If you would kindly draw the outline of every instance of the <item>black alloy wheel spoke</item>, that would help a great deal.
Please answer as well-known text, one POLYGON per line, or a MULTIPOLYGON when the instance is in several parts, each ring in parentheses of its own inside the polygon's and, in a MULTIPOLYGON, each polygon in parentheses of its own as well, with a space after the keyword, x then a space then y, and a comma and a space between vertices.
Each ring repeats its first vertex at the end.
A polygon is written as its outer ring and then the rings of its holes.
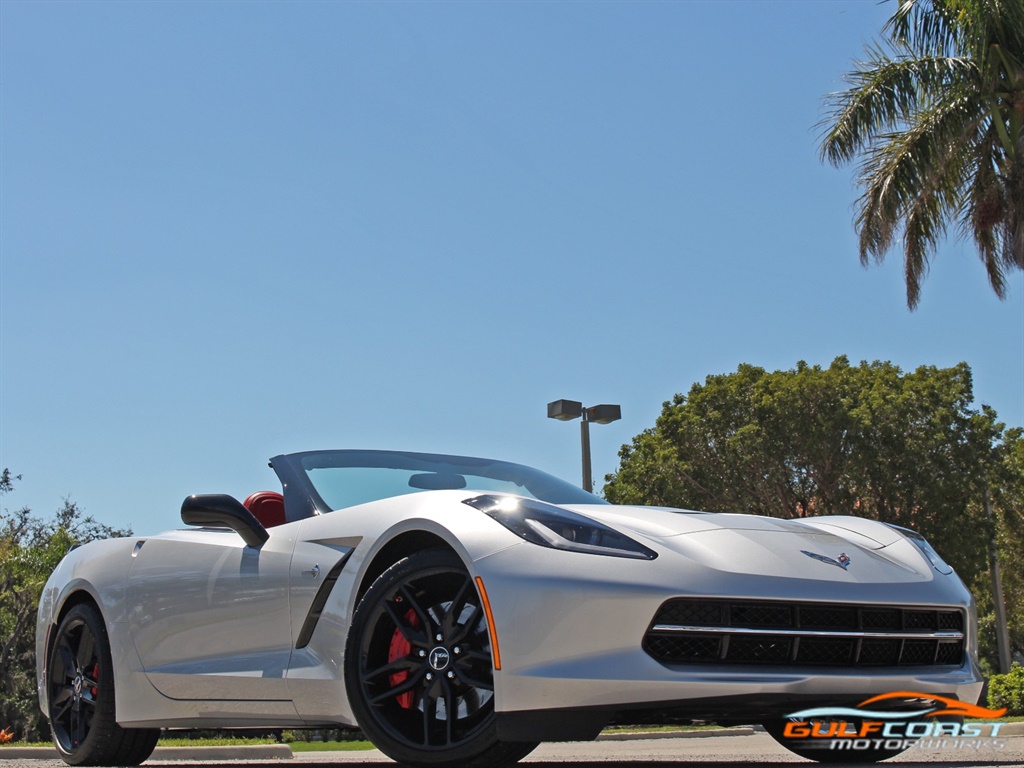
POLYGON ((467 688, 462 695, 462 699, 466 706, 467 712, 471 712, 480 707, 481 703, 478 689, 472 688, 467 688))
POLYGON ((84 741, 88 735, 90 719, 87 716, 85 712, 79 709, 76 714, 78 719, 79 729, 78 727, 79 739, 79 743, 84 741))
POLYGON ((475 669, 482 668, 488 670, 490 669, 490 654, 482 651, 471 648, 469 650, 465 650, 456 657, 455 664, 453 665, 458 672, 460 677, 465 677, 465 675, 475 669))
POLYGON ((483 614, 482 606, 478 603, 474 602, 472 605, 472 612, 464 623, 459 625, 457 629, 452 632, 451 642, 454 644, 466 641, 467 637, 473 633, 479 621, 483 614))
POLYGON ((86 736, 86 731, 84 719, 78 707, 72 707, 70 714, 70 721, 69 736, 71 737, 73 746, 77 746, 83 742, 86 736))
POLYGON ((446 680, 442 680, 441 683, 445 705, 445 744, 452 744, 454 735, 453 727, 457 711, 456 699, 452 688, 446 680))
POLYGON ((465 580, 448 606, 444 613, 441 621, 442 631, 445 638, 454 638, 456 634, 457 621, 463 610, 467 602, 466 595, 470 583, 468 575, 465 580))
POLYGON ((69 679, 73 679, 76 675, 77 666, 76 655, 69 646, 67 636, 61 638, 58 650, 63 667, 65 676, 69 679))
POLYGON ((400 615, 389 602, 385 601, 382 605, 390 620, 401 634, 405 640, 411 644, 418 645, 423 645, 423 638, 419 630, 413 628, 404 617, 400 615))
POLYGON ((388 675, 403 671, 411 672, 421 666, 419 660, 407 657, 402 657, 377 668, 363 672, 360 677, 364 683, 370 683, 375 679, 385 675, 388 675))
POLYGON ((457 678, 459 682, 474 689, 493 691, 493 683, 477 679, 468 674, 467 674, 460 670, 457 674, 457 678))
POLYGON ((384 692, 369 698, 369 703, 374 706, 414 689, 419 685, 426 671, 422 667, 403 681, 384 692))
POLYGON ((431 724, 434 714, 433 710, 436 706, 436 701, 427 696, 423 698, 422 717, 422 723, 423 735, 422 744, 430 747, 431 724))
POLYGON ((83 626, 80 636, 76 658, 79 670, 85 670, 94 663, 95 655, 95 641, 92 634, 87 627, 83 626))
POLYGON ((474 661, 485 662, 489 664, 491 661, 491 657, 489 653, 477 650, 471 648, 462 652, 456 664, 460 667, 465 666, 474 661))
POLYGON ((422 631, 429 635, 431 632, 431 626, 436 623, 432 621, 428 611, 424 609, 409 588, 409 583, 404 583, 399 587, 399 591, 404 600, 415 613, 421 623, 422 631))
MULTIPOLYGON (((55 708, 51 716, 51 717, 58 722, 62 722, 65 715, 68 713, 74 702, 70 695, 59 704, 63 704, 59 710, 55 708)), ((54 702, 54 707, 58 706, 58 702, 54 702)))

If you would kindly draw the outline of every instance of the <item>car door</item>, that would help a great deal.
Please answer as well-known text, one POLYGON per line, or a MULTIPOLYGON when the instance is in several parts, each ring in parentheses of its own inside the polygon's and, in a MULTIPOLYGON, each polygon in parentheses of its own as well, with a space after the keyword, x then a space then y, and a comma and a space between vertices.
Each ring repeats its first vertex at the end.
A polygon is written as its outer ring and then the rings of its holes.
POLYGON ((235 531, 209 529, 179 531, 140 541, 134 552, 127 585, 128 619, 140 660, 150 681, 162 694, 175 699, 202 700, 289 700, 285 675, 290 655, 289 576, 295 525, 274 528, 269 539, 259 548, 247 546, 235 531))

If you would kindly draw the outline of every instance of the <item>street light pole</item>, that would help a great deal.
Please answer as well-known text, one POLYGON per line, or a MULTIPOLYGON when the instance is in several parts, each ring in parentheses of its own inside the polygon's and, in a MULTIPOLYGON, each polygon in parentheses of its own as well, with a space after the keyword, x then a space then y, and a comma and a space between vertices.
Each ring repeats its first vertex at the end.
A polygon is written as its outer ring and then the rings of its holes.
POLYGON ((593 489, 589 424, 588 413, 584 409, 581 419, 581 437, 582 459, 582 488, 590 493, 593 489))
POLYGON ((605 424, 621 419, 621 405, 603 404, 584 408, 581 402, 562 399, 548 403, 548 417, 562 421, 566 421, 581 417, 582 488, 589 492, 593 492, 589 423, 594 422, 600 424, 605 424))

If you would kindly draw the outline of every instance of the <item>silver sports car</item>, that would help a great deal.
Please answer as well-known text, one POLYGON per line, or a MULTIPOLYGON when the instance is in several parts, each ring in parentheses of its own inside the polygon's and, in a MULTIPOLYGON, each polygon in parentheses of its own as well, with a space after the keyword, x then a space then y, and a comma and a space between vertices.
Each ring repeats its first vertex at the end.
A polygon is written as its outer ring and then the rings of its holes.
MULTIPOLYGON (((775 735, 792 712, 815 707, 851 707, 871 696, 905 690, 975 703, 983 683, 976 661, 976 619, 970 594, 950 568, 917 533, 870 520, 839 516, 791 520, 657 508, 615 506, 541 471, 501 461, 406 452, 341 450, 280 455, 270 460, 281 490, 255 492, 242 503, 227 495, 190 495, 180 509, 187 530, 89 543, 68 553, 45 585, 37 620, 38 696, 61 756, 71 765, 137 765, 151 754, 161 728, 290 728, 359 727, 384 753, 407 765, 496 766, 516 762, 542 741, 593 739, 609 723, 762 722, 775 735)), ((893 751, 857 752, 857 760, 880 759, 893 751)), ((844 759, 841 753, 807 751, 821 760, 844 759)))

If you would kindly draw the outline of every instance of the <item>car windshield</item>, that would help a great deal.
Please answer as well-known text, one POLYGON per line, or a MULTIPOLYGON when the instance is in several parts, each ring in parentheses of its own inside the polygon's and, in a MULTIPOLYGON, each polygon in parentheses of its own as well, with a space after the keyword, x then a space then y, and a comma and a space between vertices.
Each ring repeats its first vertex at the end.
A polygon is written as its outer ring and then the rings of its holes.
POLYGON ((353 451, 343 450, 302 454, 299 458, 301 467, 311 485, 329 510, 337 510, 368 502, 422 491, 447 489, 507 493, 530 497, 556 504, 602 504, 606 502, 580 488, 546 473, 521 465, 485 459, 430 454, 384 451, 353 451))

